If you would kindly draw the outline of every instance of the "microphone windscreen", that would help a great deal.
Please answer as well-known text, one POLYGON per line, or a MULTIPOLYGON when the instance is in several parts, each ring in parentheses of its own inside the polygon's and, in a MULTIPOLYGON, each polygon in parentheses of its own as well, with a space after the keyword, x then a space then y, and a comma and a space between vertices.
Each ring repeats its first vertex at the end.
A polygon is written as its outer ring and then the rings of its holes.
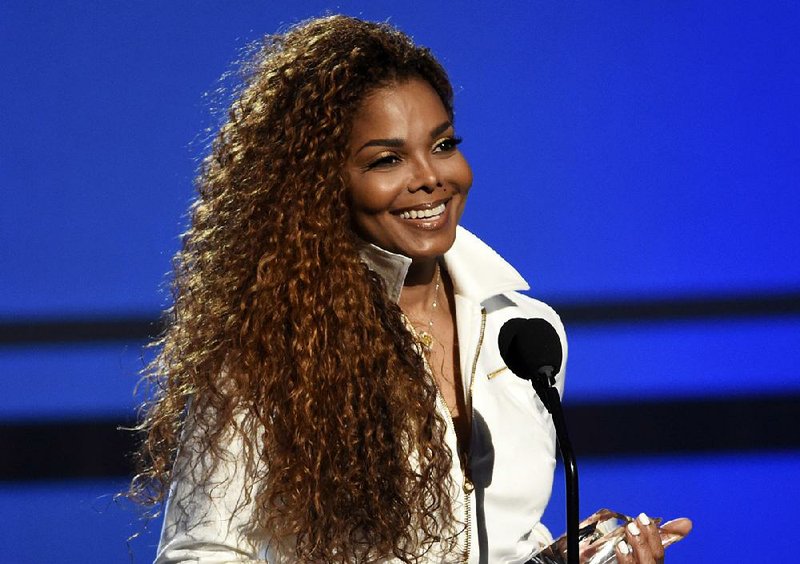
POLYGON ((538 318, 527 319, 515 318, 506 322, 500 330, 498 341, 500 353, 509 369, 518 376, 530 380, 543 366, 551 366, 555 375, 560 369, 563 358, 560 339, 554 327, 544 319, 538 318))

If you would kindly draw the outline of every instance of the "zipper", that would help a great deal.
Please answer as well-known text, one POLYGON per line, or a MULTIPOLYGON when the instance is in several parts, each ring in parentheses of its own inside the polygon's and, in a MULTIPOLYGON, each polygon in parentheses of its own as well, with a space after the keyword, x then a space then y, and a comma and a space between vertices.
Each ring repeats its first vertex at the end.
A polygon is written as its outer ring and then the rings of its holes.
MULTIPOLYGON (((472 518, 471 497, 474 487, 468 475, 468 456, 465 455, 462 466, 462 473, 464 480, 462 491, 464 495, 466 530, 465 547, 461 562, 468 563, 471 550, 471 522, 472 518)), ((466 410, 469 417, 470 441, 471 441, 473 415, 472 398, 478 362, 484 338, 487 314, 485 308, 481 308, 481 323, 477 349, 471 368, 470 380, 466 402, 466 410)), ((438 401, 443 407, 454 433, 456 429, 452 414, 437 383, 426 356, 422 354, 424 364, 433 379, 438 401)), ((405 318, 406 324, 416 339, 419 339, 417 332, 409 320, 405 318)), ((459 452, 456 453, 461 464, 459 452)))
MULTIPOLYGON (((466 529, 465 550, 463 560, 464 563, 468 563, 471 550, 471 495, 474 489, 474 486, 469 476, 467 467, 469 463, 468 456, 465 456, 462 472, 464 479, 464 487, 463 487, 465 503, 466 529)), ((477 348, 471 369, 469 388, 467 399, 467 413, 469 414, 470 444, 472 439, 473 408, 472 404, 474 384, 476 379, 476 374, 478 362, 484 338, 486 322, 486 309, 481 307, 481 324, 477 348)), ((451 414, 451 421, 455 427, 451 414)))
MULTIPOLYGON (((466 468, 462 464, 462 474, 464 478, 464 483, 461 489, 464 495, 465 517, 466 524, 465 528, 466 536, 461 562, 465 564, 468 563, 471 546, 471 493, 474 488, 470 480, 467 475, 466 468)), ((435 383, 438 400, 443 407, 449 421, 455 433, 455 424, 450 410, 437 384, 435 383)))
MULTIPOLYGON (((462 491, 464 496, 465 518, 465 546, 462 558, 463 563, 468 563, 471 551, 472 512, 471 495, 474 490, 474 486, 468 474, 468 453, 466 453, 463 460, 462 469, 464 480, 462 491)), ((486 321, 486 309, 481 308, 481 325, 476 353, 472 364, 466 406, 466 410, 469 417, 470 443, 471 439, 473 415, 472 408, 472 398, 478 362, 484 338, 486 321)), ((440 402, 444 407, 455 433, 455 424, 450 410, 434 378, 434 382, 440 402)))

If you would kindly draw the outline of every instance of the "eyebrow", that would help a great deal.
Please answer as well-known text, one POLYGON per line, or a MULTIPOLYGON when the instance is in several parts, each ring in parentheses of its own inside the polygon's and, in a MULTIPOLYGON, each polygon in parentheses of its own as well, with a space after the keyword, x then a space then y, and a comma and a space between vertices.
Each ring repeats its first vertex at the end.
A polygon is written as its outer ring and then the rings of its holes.
MULTIPOLYGON (((387 138, 383 139, 373 139, 367 142, 358 149, 357 154, 365 148, 373 146, 378 146, 396 148, 402 147, 406 140, 399 138, 387 138)), ((451 122, 448 120, 433 128, 430 132, 430 137, 434 138, 453 126, 451 122)))
POLYGON ((441 134, 449 128, 452 127, 452 123, 448 120, 431 130, 430 135, 431 138, 434 138, 441 134))

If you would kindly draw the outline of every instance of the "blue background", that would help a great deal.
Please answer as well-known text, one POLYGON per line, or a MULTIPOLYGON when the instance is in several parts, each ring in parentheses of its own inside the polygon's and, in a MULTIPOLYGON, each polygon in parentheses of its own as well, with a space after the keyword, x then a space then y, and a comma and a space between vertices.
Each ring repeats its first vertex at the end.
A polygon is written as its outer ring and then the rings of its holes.
MULTIPOLYGON (((392 22, 432 49, 448 69, 456 89, 456 125, 476 177, 463 223, 509 259, 531 283, 532 295, 556 304, 724 296, 761 296, 800 291, 798 179, 800 175, 800 4, 789 2, 537 2, 402 4, 306 2, 299 6, 273 2, 42 2, 7 0, 0 7, 0 192, 0 322, 158 315, 169 299, 163 289, 193 191, 192 178, 219 116, 211 110, 226 99, 215 93, 248 42, 304 18, 332 11, 392 22)), ((581 324, 567 327, 571 339, 567 400, 575 403, 625 399, 721 398, 750 393, 800 393, 800 318, 795 316, 581 324)), ((582 461, 582 507, 694 517, 696 530, 689 539, 669 550, 669 562, 792 561, 790 537, 778 533, 800 507, 799 452, 592 458, 582 461)), ((0 422, 129 416, 136 403, 132 390, 143 362, 142 342, 0 346, 0 422)), ((66 481, 0 484, 0 543, 9 562, 118 562, 130 559, 126 537, 142 529, 133 512, 111 499, 123 481, 66 481)), ((136 562, 151 561, 157 536, 148 530, 130 546, 136 562)), ((563 531, 562 495, 557 492, 545 519, 555 532, 563 531)))

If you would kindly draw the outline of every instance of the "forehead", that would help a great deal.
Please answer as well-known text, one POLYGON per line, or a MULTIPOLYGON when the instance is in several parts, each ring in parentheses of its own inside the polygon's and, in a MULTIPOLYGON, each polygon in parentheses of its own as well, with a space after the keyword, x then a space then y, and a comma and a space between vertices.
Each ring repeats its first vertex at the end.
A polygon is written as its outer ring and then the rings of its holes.
POLYGON ((427 81, 417 78, 413 78, 405 81, 394 83, 375 89, 366 96, 360 105, 353 119, 351 138, 381 134, 396 137, 404 137, 417 128, 427 131, 445 121, 449 121, 449 116, 439 96, 427 81))

